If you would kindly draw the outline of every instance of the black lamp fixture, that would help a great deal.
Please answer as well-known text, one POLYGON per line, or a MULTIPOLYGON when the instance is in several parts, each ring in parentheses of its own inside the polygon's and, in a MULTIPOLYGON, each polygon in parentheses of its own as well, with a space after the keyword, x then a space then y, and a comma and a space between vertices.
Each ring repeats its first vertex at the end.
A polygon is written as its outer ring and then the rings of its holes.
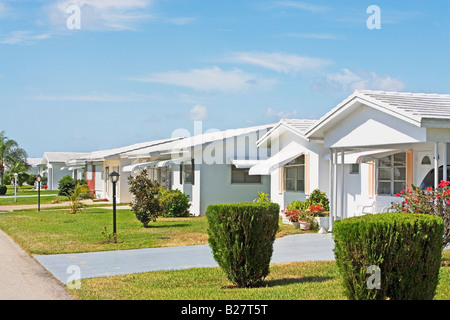
POLYGON ((119 180, 120 174, 114 171, 109 176, 113 185, 113 231, 114 243, 117 243, 117 238, 116 219, 116 184, 119 180))

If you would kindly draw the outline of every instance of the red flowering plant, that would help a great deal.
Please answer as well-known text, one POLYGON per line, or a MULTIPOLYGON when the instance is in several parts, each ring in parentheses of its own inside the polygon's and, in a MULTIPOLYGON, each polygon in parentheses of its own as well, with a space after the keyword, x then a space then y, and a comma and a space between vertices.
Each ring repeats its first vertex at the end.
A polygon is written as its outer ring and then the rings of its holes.
POLYGON ((413 185, 413 186, 396 194, 396 196, 405 199, 400 203, 392 203, 392 208, 399 212, 420 213, 430 214, 439 216, 443 219, 445 224, 444 241, 444 247, 448 244, 450 244, 450 181, 441 180, 437 188, 428 187, 428 188, 424 190, 419 187, 413 185))
POLYGON ((325 217, 326 215, 322 206, 320 205, 313 205, 309 207, 310 214, 314 217, 325 217))
POLYGON ((295 210, 293 209, 289 210, 287 206, 286 209, 284 212, 285 216, 287 217, 290 222, 299 222, 299 218, 300 210, 295 210))

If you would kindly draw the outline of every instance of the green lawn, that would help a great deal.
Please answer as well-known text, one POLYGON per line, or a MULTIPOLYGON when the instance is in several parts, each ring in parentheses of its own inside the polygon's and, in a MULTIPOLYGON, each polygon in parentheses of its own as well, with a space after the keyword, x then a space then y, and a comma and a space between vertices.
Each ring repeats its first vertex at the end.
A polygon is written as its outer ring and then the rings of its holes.
MULTIPOLYGON (((38 191, 33 189, 33 187, 24 185, 26 186, 19 187, 18 185, 17 194, 18 196, 31 195, 38 195, 38 191)), ((8 184, 7 188, 7 192, 4 196, 14 196, 14 186, 8 184)), ((45 190, 41 189, 41 194, 57 194, 59 190, 45 190)))
MULTIPOLYGON (((220 268, 209 268, 169 271, 161 271, 110 277, 95 278, 81 280, 81 290, 68 290, 77 298, 83 300, 202 300, 346 300, 342 284, 342 279, 334 261, 324 261, 320 262, 301 262, 271 265, 270 272, 263 285, 257 288, 244 289, 233 287, 220 268)), ((435 297, 436 300, 450 300, 450 267, 442 267, 440 271, 440 280, 435 297)), ((450 260, 450 250, 446 250, 446 255, 450 260)))
MULTIPOLYGON (((101 233, 106 225, 108 234, 112 235, 112 210, 93 208, 88 208, 74 215, 69 214, 65 211, 57 210, 36 212, 31 210, 0 214, 0 228, 13 237, 15 241, 31 254, 55 254, 141 248, 206 244, 208 240, 207 232, 207 222, 206 217, 174 218, 159 218, 156 223, 151 223, 149 228, 144 228, 131 210, 123 209, 119 207, 117 213, 117 220, 118 244, 108 243, 101 233)), ((294 229, 291 225, 284 225, 280 225, 280 231, 279 236, 302 232, 298 229, 294 229)))
MULTIPOLYGON (((14 196, 14 186, 7 186, 7 192, 4 196, 0 196, 0 206, 13 205, 27 205, 36 204, 37 206, 38 200, 38 191, 34 190, 29 186, 24 186, 17 190, 17 203, 14 198, 9 198, 14 196), (22 198, 19 196, 35 196, 33 197, 28 197, 22 198)), ((41 190, 41 196, 40 200, 41 204, 49 204, 57 198, 56 196, 50 196, 55 195, 59 192, 56 190, 41 190)), ((66 197, 59 197, 60 201, 66 201, 66 197)))

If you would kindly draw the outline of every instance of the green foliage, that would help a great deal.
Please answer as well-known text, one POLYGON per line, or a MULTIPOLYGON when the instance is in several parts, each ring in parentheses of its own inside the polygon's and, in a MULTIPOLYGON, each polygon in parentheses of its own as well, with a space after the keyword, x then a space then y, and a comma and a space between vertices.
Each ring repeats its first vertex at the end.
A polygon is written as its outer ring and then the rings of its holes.
POLYGON ((250 287, 258 285, 269 273, 269 266, 273 251, 273 245, 278 228, 279 212, 279 205, 275 203, 238 203, 234 204, 222 204, 210 205, 207 209, 209 243, 213 252, 214 258, 225 272, 229 280, 239 287, 250 287))
POLYGON ((156 222, 157 217, 161 215, 163 209, 159 200, 159 192, 160 186, 157 181, 153 181, 148 178, 147 170, 144 169, 137 177, 128 177, 128 182, 130 186, 129 190, 134 197, 133 198, 131 203, 132 209, 138 220, 142 223, 144 227, 148 227, 148 225, 151 221, 156 222))
POLYGON ((326 195, 326 193, 322 192, 318 189, 315 189, 309 196, 306 201, 306 203, 307 207, 320 205, 323 209, 323 211, 329 211, 329 201, 326 195))
POLYGON ((258 198, 253 201, 255 203, 270 203, 271 201, 269 195, 264 193, 265 192, 258 192, 258 198))
POLYGON ((87 185, 86 181, 84 180, 77 180, 73 179, 70 175, 66 175, 61 179, 59 183, 58 194, 60 196, 70 196, 74 191, 77 185, 87 185))
POLYGON ((179 190, 166 190, 162 187, 160 187, 159 198, 164 217, 188 217, 191 215, 189 210, 191 206, 189 196, 179 190))
POLYGON ((7 192, 7 186, 3 185, 0 185, 0 196, 3 195, 5 195, 7 192))
POLYGON ((335 221, 333 232, 335 243, 335 255, 337 264, 343 277, 348 299, 365 300, 391 299, 396 300, 429 300, 433 299, 438 281, 438 277, 441 260, 444 224, 441 218, 435 216, 423 214, 395 213, 385 213, 387 214, 368 215, 335 221), (381 284, 380 289, 369 289, 367 283, 370 276, 367 272, 369 266, 377 266, 381 271, 381 284))
POLYGON ((81 200, 85 198, 86 198, 87 193, 88 195, 90 191, 87 185, 79 184, 77 184, 73 191, 71 191, 69 196, 68 197, 68 198, 70 202, 70 214, 76 214, 77 212, 83 208, 83 204, 81 200))
POLYGON ((36 180, 36 175, 32 174, 30 174, 29 173, 28 178, 26 182, 29 186, 34 186, 34 184, 36 180))

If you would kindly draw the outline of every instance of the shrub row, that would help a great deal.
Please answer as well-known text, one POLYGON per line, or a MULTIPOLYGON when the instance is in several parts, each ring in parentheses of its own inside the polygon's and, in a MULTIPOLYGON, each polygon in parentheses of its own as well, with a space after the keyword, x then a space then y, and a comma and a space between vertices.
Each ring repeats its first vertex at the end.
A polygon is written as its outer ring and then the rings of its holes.
POLYGON ((429 300, 433 299, 438 281, 438 277, 441 260, 444 225, 442 218, 426 214, 392 213, 386 213, 345 219, 336 221, 334 225, 333 234, 335 242, 335 255, 337 264, 343 276, 345 288, 349 299, 363 300, 370 299, 415 300, 429 300), (378 289, 369 286, 370 266, 376 266, 380 272, 380 285, 378 289))
POLYGON ((220 204, 208 206, 206 214, 208 222, 208 227, 209 243, 212 249, 214 258, 226 274, 229 280, 239 287, 251 287, 259 284, 269 273, 269 266, 273 251, 273 245, 278 228, 279 214, 279 205, 274 203, 266 202, 259 203, 250 203, 220 204))

